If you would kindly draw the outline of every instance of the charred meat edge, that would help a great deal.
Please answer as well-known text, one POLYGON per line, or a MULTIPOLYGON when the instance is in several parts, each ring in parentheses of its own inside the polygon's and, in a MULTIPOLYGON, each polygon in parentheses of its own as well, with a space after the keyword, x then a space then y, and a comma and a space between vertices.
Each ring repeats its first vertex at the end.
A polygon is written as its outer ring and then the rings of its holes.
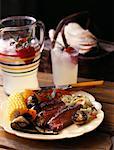
POLYGON ((39 109, 41 110, 45 110, 57 107, 58 105, 62 105, 64 102, 62 100, 58 99, 52 99, 52 100, 44 102, 41 102, 39 105, 39 109))
POLYGON ((65 104, 63 103, 58 103, 60 104, 56 106, 56 107, 41 111, 42 112, 39 112, 36 118, 36 124, 40 127, 45 128, 45 127, 47 123, 52 117, 56 115, 56 113, 60 111, 65 108, 65 104))
POLYGON ((54 131, 59 131, 73 123, 72 118, 72 117, 76 111, 80 109, 82 106, 83 105, 77 104, 79 105, 71 106, 70 106, 64 109, 59 112, 47 122, 48 128, 54 131))

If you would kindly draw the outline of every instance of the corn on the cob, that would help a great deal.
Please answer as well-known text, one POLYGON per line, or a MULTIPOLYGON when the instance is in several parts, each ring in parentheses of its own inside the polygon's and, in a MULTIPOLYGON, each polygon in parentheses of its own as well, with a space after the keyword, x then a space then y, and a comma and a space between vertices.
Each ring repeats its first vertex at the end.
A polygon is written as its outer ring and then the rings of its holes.
POLYGON ((9 123, 22 112, 26 110, 27 108, 26 104, 23 97, 20 93, 15 93, 11 94, 8 98, 8 100, 6 104, 5 119, 7 123, 9 123))

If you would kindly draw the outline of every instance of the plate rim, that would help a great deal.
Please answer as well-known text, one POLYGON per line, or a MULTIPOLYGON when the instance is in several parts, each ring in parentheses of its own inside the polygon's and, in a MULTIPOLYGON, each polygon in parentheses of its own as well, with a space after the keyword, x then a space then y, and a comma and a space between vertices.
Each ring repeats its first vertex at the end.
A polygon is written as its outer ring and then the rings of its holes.
MULTIPOLYGON (((0 122, 0 126, 7 132, 11 134, 15 135, 22 138, 37 140, 56 140, 68 138, 78 137, 83 135, 84 134, 92 131, 96 129, 102 122, 104 118, 104 112, 103 112, 101 103, 100 103, 96 101, 94 96, 91 94, 87 92, 83 91, 77 91, 74 93, 82 93, 87 95, 92 98, 92 102, 98 106, 99 107, 98 110, 97 118, 96 118, 90 122, 81 126, 78 127, 77 125, 73 124, 63 129, 59 134, 55 135, 48 135, 38 134, 26 133, 19 131, 18 131, 11 129, 10 125, 6 125, 6 123, 2 121, 0 122), (79 132, 79 131, 72 134, 72 131, 70 134, 70 128, 73 132, 74 130, 72 129, 76 129, 76 128, 81 130, 82 128, 82 132, 79 132)), ((8 102, 6 101, 2 103, 8 102)), ((3 119, 2 117, 1 121, 3 119)))

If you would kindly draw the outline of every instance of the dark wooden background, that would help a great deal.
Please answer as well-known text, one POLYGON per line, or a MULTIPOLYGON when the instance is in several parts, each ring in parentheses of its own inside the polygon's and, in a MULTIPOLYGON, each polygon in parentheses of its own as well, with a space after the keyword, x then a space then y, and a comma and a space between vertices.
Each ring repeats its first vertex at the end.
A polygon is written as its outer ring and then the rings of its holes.
POLYGON ((85 10, 87 10, 91 13, 94 18, 94 20, 99 29, 100 35, 103 39, 114 41, 114 8, 113 10, 114 5, 114 1, 112 0, 31 0, 0 0, 1 2, 1 18, 4 18, 8 16, 15 15, 29 15, 41 20, 45 23, 47 33, 50 28, 55 28, 60 20, 64 17, 73 13, 85 10))
MULTIPOLYGON (((106 40, 113 42, 114 42, 114 8, 113 10, 114 5, 114 1, 112 0, 60 0, 31 0, 0 0, 1 4, 0 9, 1 7, 1 18, 4 18, 8 16, 19 15, 27 15, 32 16, 43 21, 45 23, 46 31, 46 37, 48 34, 48 32, 50 28, 56 28, 57 25, 62 18, 73 13, 74 13, 87 10, 91 15, 92 16, 99 33, 98 34, 98 35, 101 39, 106 40)), ((91 60, 87 60, 79 59, 79 76, 81 77, 85 77, 101 79, 112 81, 114 81, 114 52, 112 52, 104 57, 97 59, 91 60)), ((42 67, 39 69, 45 72, 49 72, 51 71, 50 60, 50 56, 47 51, 47 53, 42 55, 46 55, 46 57, 43 57, 42 64, 41 62, 42 67)))

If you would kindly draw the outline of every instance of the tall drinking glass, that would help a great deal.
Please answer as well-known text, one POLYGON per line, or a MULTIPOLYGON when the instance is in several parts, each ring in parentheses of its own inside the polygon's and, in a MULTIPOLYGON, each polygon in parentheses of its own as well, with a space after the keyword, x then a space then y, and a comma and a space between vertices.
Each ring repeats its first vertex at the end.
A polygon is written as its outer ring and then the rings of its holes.
POLYGON ((88 12, 84 11, 85 12, 80 12, 73 14, 70 15, 62 19, 59 23, 56 28, 56 30, 51 29, 49 32, 49 36, 52 43, 52 47, 51 54, 52 63, 53 79, 56 86, 57 87, 63 85, 67 85, 78 82, 77 81, 78 71, 78 54, 84 54, 90 51, 92 48, 97 46, 97 41, 95 36, 89 31, 89 27, 91 22, 88 12))
POLYGON ((44 42, 44 24, 41 20, 36 21, 36 19, 32 17, 26 16, 12 16, 14 17, 9 17, 2 20, 0 22, 1 27, 0 32, 0 64, 2 72, 3 78, 3 84, 4 90, 7 94, 11 94, 14 91, 22 92, 25 89, 38 89, 39 85, 37 76, 38 68, 40 61, 40 56, 43 48, 44 42))
POLYGON ((58 44, 58 46, 57 47, 52 49, 51 52, 52 66, 53 76, 53 80, 56 87, 57 88, 64 87, 64 88, 68 86, 66 85, 72 84, 77 82, 78 70, 78 50, 70 47, 64 51, 62 46, 58 44), (72 54, 71 52, 69 53, 70 48, 72 50, 72 54))

